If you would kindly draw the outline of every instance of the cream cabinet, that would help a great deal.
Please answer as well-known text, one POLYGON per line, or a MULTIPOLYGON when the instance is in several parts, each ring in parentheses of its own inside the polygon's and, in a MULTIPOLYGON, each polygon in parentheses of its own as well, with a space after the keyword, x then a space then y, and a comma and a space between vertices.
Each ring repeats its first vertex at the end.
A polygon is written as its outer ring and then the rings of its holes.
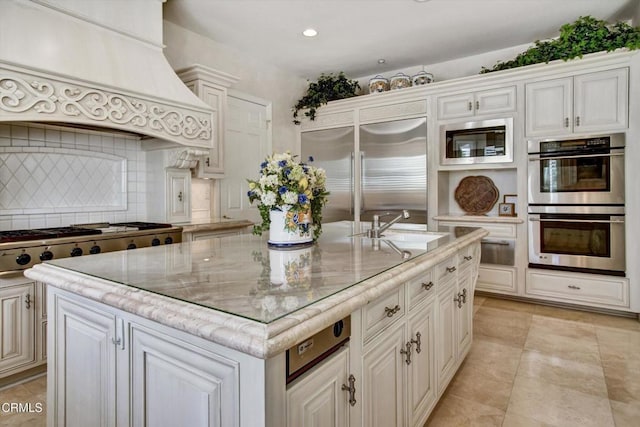
POLYGON ((32 366, 35 360, 35 340, 34 333, 35 311, 35 282, 21 283, 10 283, 0 288, 0 331, 2 335, 0 338, 2 343, 0 355, 0 377, 13 374, 32 366))
POLYGON ((189 169, 167 168, 166 171, 166 213, 167 211, 166 221, 170 223, 179 223, 191 221, 191 173, 189 169))
POLYGON ((478 115, 485 115, 498 113, 515 111, 516 107, 516 86, 505 87, 485 90, 438 97, 437 105, 438 111, 437 115, 439 120, 443 120, 472 117, 478 115))
POLYGON ((568 135, 573 133, 598 132, 613 130, 625 130, 628 126, 628 67, 578 75, 571 77, 533 82, 526 84, 525 92, 526 136, 568 135))
POLYGON ((53 336, 50 342, 56 343, 48 370, 48 381, 55 390, 49 403, 48 426, 131 425, 148 425, 172 427, 177 425, 204 426, 240 426, 240 381, 239 362, 184 341, 161 331, 137 323, 102 305, 74 296, 67 297, 55 290, 49 294, 53 310, 53 336))
POLYGON ((208 153, 202 156, 199 160, 196 172, 197 178, 222 178, 224 174, 224 147, 225 121, 227 97, 227 89, 239 80, 235 76, 200 65, 193 66, 175 71, 188 88, 192 90, 200 99, 213 109, 213 144, 208 153))
POLYGON ((299 381, 295 382, 286 391, 287 427, 313 427, 320 426, 347 427, 349 423, 348 395, 342 387, 348 385, 349 359, 349 346, 344 346, 332 356, 325 360, 299 381))

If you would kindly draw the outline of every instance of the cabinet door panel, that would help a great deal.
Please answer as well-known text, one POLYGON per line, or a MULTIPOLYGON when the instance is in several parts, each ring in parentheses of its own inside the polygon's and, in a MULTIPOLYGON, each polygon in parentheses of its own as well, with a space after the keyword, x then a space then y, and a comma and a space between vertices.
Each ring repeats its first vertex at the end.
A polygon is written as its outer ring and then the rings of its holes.
POLYGON ((457 356, 462 359, 471 346, 472 336, 473 297, 472 280, 472 269, 470 269, 464 273, 459 274, 459 284, 458 289, 459 295, 465 294, 466 296, 463 300, 462 306, 460 307, 456 304, 455 308, 457 311, 457 356))
POLYGON ((568 134, 572 132, 571 124, 573 116, 572 108, 573 102, 572 86, 573 78, 567 78, 563 79, 557 79, 526 84, 526 136, 533 136, 558 135, 568 134))
POLYGON ((456 361, 456 326, 457 306, 453 300, 457 287, 453 284, 446 287, 438 296, 437 318, 439 327, 437 332, 436 361, 438 380, 438 391, 442 392, 453 375, 456 361))
POLYGON ((167 170, 167 221, 173 223, 185 222, 190 220, 191 216, 191 205, 190 200, 191 184, 190 170, 167 170))
POLYGON ((320 427, 324 426, 343 427, 348 426, 348 396, 346 391, 342 390, 342 385, 347 383, 347 377, 349 358, 349 352, 347 346, 317 367, 310 373, 296 381, 287 391, 287 427, 320 427))
POLYGON ((423 425, 428 412, 435 405, 437 394, 436 387, 434 351, 435 315, 435 307, 433 303, 417 306, 409 321, 409 339, 414 340, 412 350, 412 362, 409 366, 408 383, 409 422, 410 426, 423 425), (417 345, 416 341, 420 342, 420 353, 417 352, 417 345))
POLYGON ((405 368, 405 356, 400 352, 406 341, 404 335, 404 324, 400 324, 386 332, 368 346, 370 350, 363 356, 362 402, 363 408, 363 425, 374 427, 399 427, 404 426, 404 406, 405 398, 403 372, 405 368))
POLYGON ((34 303, 30 301, 28 309, 25 300, 35 301, 34 288, 33 282, 0 289, 0 346, 0 374, 30 363, 34 360, 34 337, 33 333, 34 323, 34 303))
POLYGON ((54 353, 53 363, 48 370, 48 379, 56 388, 55 394, 57 401, 47 403, 55 412, 55 425, 68 427, 105 426, 115 426, 116 371, 116 347, 111 340, 115 338, 115 317, 111 314, 87 308, 58 296, 55 306, 55 335, 50 342, 57 343, 54 353))
POLYGON ((476 100, 475 106, 477 115, 484 114, 491 114, 500 112, 513 111, 516 109, 516 87, 513 86, 476 92, 475 98, 476 100))
POLYGON ((623 68, 609 71, 579 75, 574 78, 575 102, 574 132, 600 131, 611 129, 623 129, 627 127, 628 119, 628 68, 623 68))
POLYGON ((141 426, 145 425, 161 427, 186 426, 239 426, 239 363, 134 324, 130 325, 131 346, 131 370, 130 375, 133 386, 132 393, 131 417, 134 425, 141 426))
POLYGON ((473 93, 465 93, 463 94, 439 97, 438 100, 438 119, 442 120, 465 117, 471 117, 474 113, 474 97, 473 93))

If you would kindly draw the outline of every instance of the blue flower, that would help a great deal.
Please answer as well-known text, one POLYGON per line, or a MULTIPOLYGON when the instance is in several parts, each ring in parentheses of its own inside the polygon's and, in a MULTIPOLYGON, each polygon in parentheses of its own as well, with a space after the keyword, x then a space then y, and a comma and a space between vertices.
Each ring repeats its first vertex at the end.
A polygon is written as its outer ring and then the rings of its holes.
POLYGON ((305 165, 302 166, 304 172, 307 173, 308 171, 308 167, 305 165))
POLYGON ((255 194, 253 190, 252 192, 251 190, 247 192, 247 196, 250 198, 255 194))
POLYGON ((260 164, 261 169, 263 169, 267 167, 268 163, 265 161, 260 164))
POLYGON ((308 160, 309 162, 313 162, 314 160, 313 156, 309 156, 308 160))
POLYGON ((280 186, 278 190, 278 193, 282 195, 283 194, 287 192, 288 190, 286 186, 280 186))
POLYGON ((283 172, 285 177, 288 177, 290 175, 291 171, 291 169, 287 168, 286 170, 285 168, 283 172))
POLYGON ((306 204, 308 199, 307 200, 307 196, 304 194, 299 194, 298 197, 298 202, 301 204, 306 204))
POLYGON ((286 160, 282 160, 278 162, 278 165, 282 168, 283 168, 287 165, 287 161, 286 160))

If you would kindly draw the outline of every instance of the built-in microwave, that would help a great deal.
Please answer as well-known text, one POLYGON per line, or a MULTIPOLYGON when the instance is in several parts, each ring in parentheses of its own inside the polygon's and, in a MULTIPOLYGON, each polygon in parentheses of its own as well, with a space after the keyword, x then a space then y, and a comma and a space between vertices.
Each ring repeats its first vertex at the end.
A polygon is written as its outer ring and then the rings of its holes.
POLYGON ((460 165, 498 163, 509 163, 513 161, 513 117, 468 122, 444 124, 440 126, 440 160, 442 165, 460 165))

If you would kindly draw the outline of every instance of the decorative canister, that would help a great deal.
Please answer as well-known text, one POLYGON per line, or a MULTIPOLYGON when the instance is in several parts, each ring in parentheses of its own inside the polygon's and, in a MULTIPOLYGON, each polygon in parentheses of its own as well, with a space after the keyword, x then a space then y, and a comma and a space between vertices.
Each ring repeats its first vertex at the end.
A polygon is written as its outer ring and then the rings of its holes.
POLYGON ((270 212, 269 244, 273 246, 279 246, 284 247, 311 243, 313 239, 312 232, 312 218, 310 209, 303 211, 290 210, 286 205, 272 210, 270 212))
POLYGON ((412 77, 412 81, 414 86, 422 85, 430 83, 434 81, 434 79, 433 74, 429 73, 425 71, 420 71, 412 77))
POLYGON ((394 75, 391 79, 390 88, 391 90, 400 89, 411 86, 411 78, 407 75, 401 72, 394 75))
POLYGON ((378 75, 369 80, 369 93, 378 93, 390 90, 389 89, 389 80, 380 75, 378 75))

